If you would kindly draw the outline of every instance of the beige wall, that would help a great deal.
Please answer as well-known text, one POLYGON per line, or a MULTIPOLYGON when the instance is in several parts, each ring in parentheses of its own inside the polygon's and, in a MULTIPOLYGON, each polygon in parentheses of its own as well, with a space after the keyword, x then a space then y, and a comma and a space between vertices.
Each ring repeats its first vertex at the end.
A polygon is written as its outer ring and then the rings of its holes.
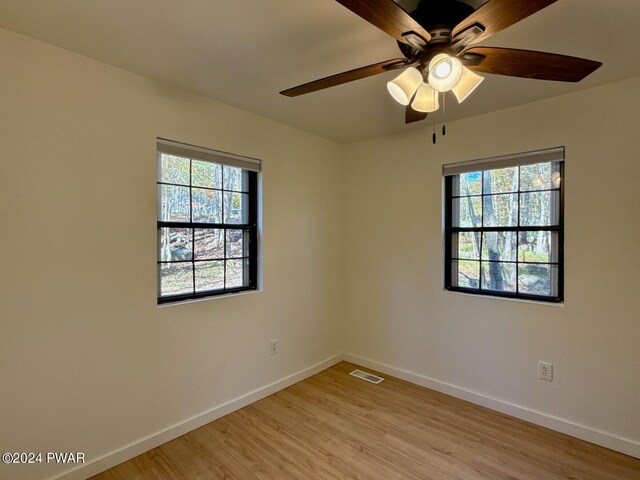
POLYGON ((635 441, 637 455, 640 450, 640 284, 640 139, 638 117, 640 110, 640 78, 449 124, 446 137, 432 146, 430 128, 348 146, 346 271, 347 275, 347 317, 346 352, 469 391, 635 441), (563 307, 457 294, 443 291, 442 164, 558 146, 566 145, 566 264, 565 303, 563 307), (537 380, 537 361, 554 363, 554 383, 537 380))
MULTIPOLYGON (((340 353, 338 328, 342 312, 342 196, 340 146, 278 123, 0 29, 0 243, 2 250, 0 281, 0 441, 1 451, 84 451, 91 460, 340 353), (163 308, 156 307, 156 176, 155 141, 158 136, 263 159, 263 185, 264 293, 163 308), (280 354, 269 356, 269 339, 280 339, 280 354)), ((0 477, 16 479, 41 478, 69 468, 64 466, 0 467, 0 477)))

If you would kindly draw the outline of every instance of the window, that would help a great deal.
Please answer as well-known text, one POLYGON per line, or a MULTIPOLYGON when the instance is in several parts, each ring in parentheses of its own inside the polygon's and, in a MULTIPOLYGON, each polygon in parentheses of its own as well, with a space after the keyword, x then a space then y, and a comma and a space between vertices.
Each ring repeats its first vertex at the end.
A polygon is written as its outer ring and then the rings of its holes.
POLYGON ((205 149, 166 140, 158 139, 157 161, 158 167, 157 278, 158 304, 256 289, 258 276, 258 235, 257 228, 258 206, 258 176, 260 161, 205 149))
POLYGON ((445 180, 445 288, 449 290, 478 294, 556 302, 563 301, 563 188, 564 148, 469 162, 445 165, 443 169, 445 180))

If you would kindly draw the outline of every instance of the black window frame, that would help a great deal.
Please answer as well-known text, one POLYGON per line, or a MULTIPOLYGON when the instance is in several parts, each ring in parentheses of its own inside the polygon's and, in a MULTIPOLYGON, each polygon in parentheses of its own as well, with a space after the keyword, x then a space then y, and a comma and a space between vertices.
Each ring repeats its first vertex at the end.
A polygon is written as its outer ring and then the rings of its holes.
MULTIPOLYGON (((559 191, 558 212, 558 225, 525 226, 520 224, 520 212, 518 211, 518 225, 506 227, 457 227, 453 226, 454 198, 467 198, 467 196, 454 196, 454 175, 444 175, 445 253, 445 290, 476 295, 536 301, 550 303, 564 303, 564 222, 565 170, 564 153, 563 149, 562 159, 558 163, 561 181, 558 188, 539 190, 522 190, 519 180, 517 192, 503 192, 509 194, 517 194, 519 207, 521 194, 548 191, 559 191), (477 232, 482 234, 489 232, 516 232, 516 261, 500 261, 500 263, 511 263, 516 265, 516 292, 507 292, 483 289, 481 278, 477 289, 454 285, 452 279, 453 262, 463 260, 453 256, 453 235, 465 232, 477 232), (557 256, 557 262, 537 262, 541 264, 557 266, 557 283, 555 296, 536 295, 518 292, 518 264, 531 264, 531 262, 520 262, 518 252, 521 232, 530 232, 532 231, 545 231, 556 232, 558 245, 557 256)), ((529 163, 505 163, 499 167, 482 168, 482 164, 468 171, 482 171, 482 183, 484 186, 484 172, 497 168, 507 168, 518 167, 518 174, 520 179, 520 168, 524 166, 539 163, 534 161, 529 163)), ((482 198, 491 195, 498 195, 498 193, 482 194, 472 195, 482 198)), ((481 257, 477 260, 480 265, 480 275, 482 275, 482 262, 481 257)))
MULTIPOLYGON (((189 185, 170 183, 157 180, 158 191, 157 200, 159 205, 161 201, 160 185, 170 185, 189 188, 189 221, 163 221, 157 218, 157 234, 159 242, 161 228, 183 228, 191 230, 191 259, 183 260, 160 260, 160 246, 157 247, 157 301, 158 305, 225 295, 230 295, 258 289, 259 249, 258 250, 259 171, 242 169, 247 176, 247 186, 246 191, 237 191, 224 188, 224 168, 222 168, 220 189, 204 187, 192 184, 193 160, 204 161, 196 155, 178 154, 182 158, 189 159, 189 185), (194 222, 192 203, 194 188, 203 190, 220 191, 223 198, 226 192, 247 194, 247 223, 225 223, 224 199, 221 206, 222 210, 222 223, 214 223, 194 222), (190 263, 192 267, 192 293, 160 296, 161 265, 172 263, 190 263), (224 258, 214 259, 196 259, 194 254, 195 230, 223 230, 225 247, 224 258), (223 276, 225 284, 224 288, 196 292, 195 265, 200 262, 209 262, 211 261, 224 261, 225 274, 223 276), (239 259, 248 261, 248 284, 243 286, 226 288, 226 261, 239 259), (247 243, 246 254, 239 257, 227 257, 226 247, 228 230, 242 230, 247 243)), ((224 167, 231 167, 242 168, 235 164, 222 161, 210 161, 224 167)), ((167 153, 171 155, 176 155, 170 152, 165 152, 159 147, 157 153, 158 161, 163 153, 167 153)))

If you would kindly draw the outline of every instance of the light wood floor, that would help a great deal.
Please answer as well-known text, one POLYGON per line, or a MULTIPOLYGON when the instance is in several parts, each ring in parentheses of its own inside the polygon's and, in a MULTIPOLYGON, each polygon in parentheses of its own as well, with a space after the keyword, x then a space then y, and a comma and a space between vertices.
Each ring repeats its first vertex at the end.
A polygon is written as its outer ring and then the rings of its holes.
POLYGON ((374 385, 348 375, 356 366, 343 362, 323 372, 150 451, 93 478, 97 480, 169 480, 338 479, 379 480, 444 479, 577 480, 607 479, 624 480, 640 479, 640 460, 629 457, 388 376, 380 385, 374 385))

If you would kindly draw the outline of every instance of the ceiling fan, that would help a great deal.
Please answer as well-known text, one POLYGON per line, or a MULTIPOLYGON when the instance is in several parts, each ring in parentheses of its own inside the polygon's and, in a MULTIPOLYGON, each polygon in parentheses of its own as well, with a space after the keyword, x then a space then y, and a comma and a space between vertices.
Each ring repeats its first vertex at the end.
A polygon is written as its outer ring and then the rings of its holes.
POLYGON ((392 0, 336 0, 345 7, 396 39, 404 58, 396 58, 327 77, 282 91, 282 95, 294 97, 397 69, 406 69, 387 85, 389 92, 396 101, 406 106, 405 122, 409 123, 425 119, 429 113, 439 109, 439 94, 452 91, 461 104, 485 79, 473 72, 480 72, 535 79, 569 82, 578 82, 600 67, 603 63, 590 60, 545 52, 473 45, 550 5, 558 0, 488 0, 476 9, 470 4, 472 0, 421 0, 415 10, 410 14, 392 0))

